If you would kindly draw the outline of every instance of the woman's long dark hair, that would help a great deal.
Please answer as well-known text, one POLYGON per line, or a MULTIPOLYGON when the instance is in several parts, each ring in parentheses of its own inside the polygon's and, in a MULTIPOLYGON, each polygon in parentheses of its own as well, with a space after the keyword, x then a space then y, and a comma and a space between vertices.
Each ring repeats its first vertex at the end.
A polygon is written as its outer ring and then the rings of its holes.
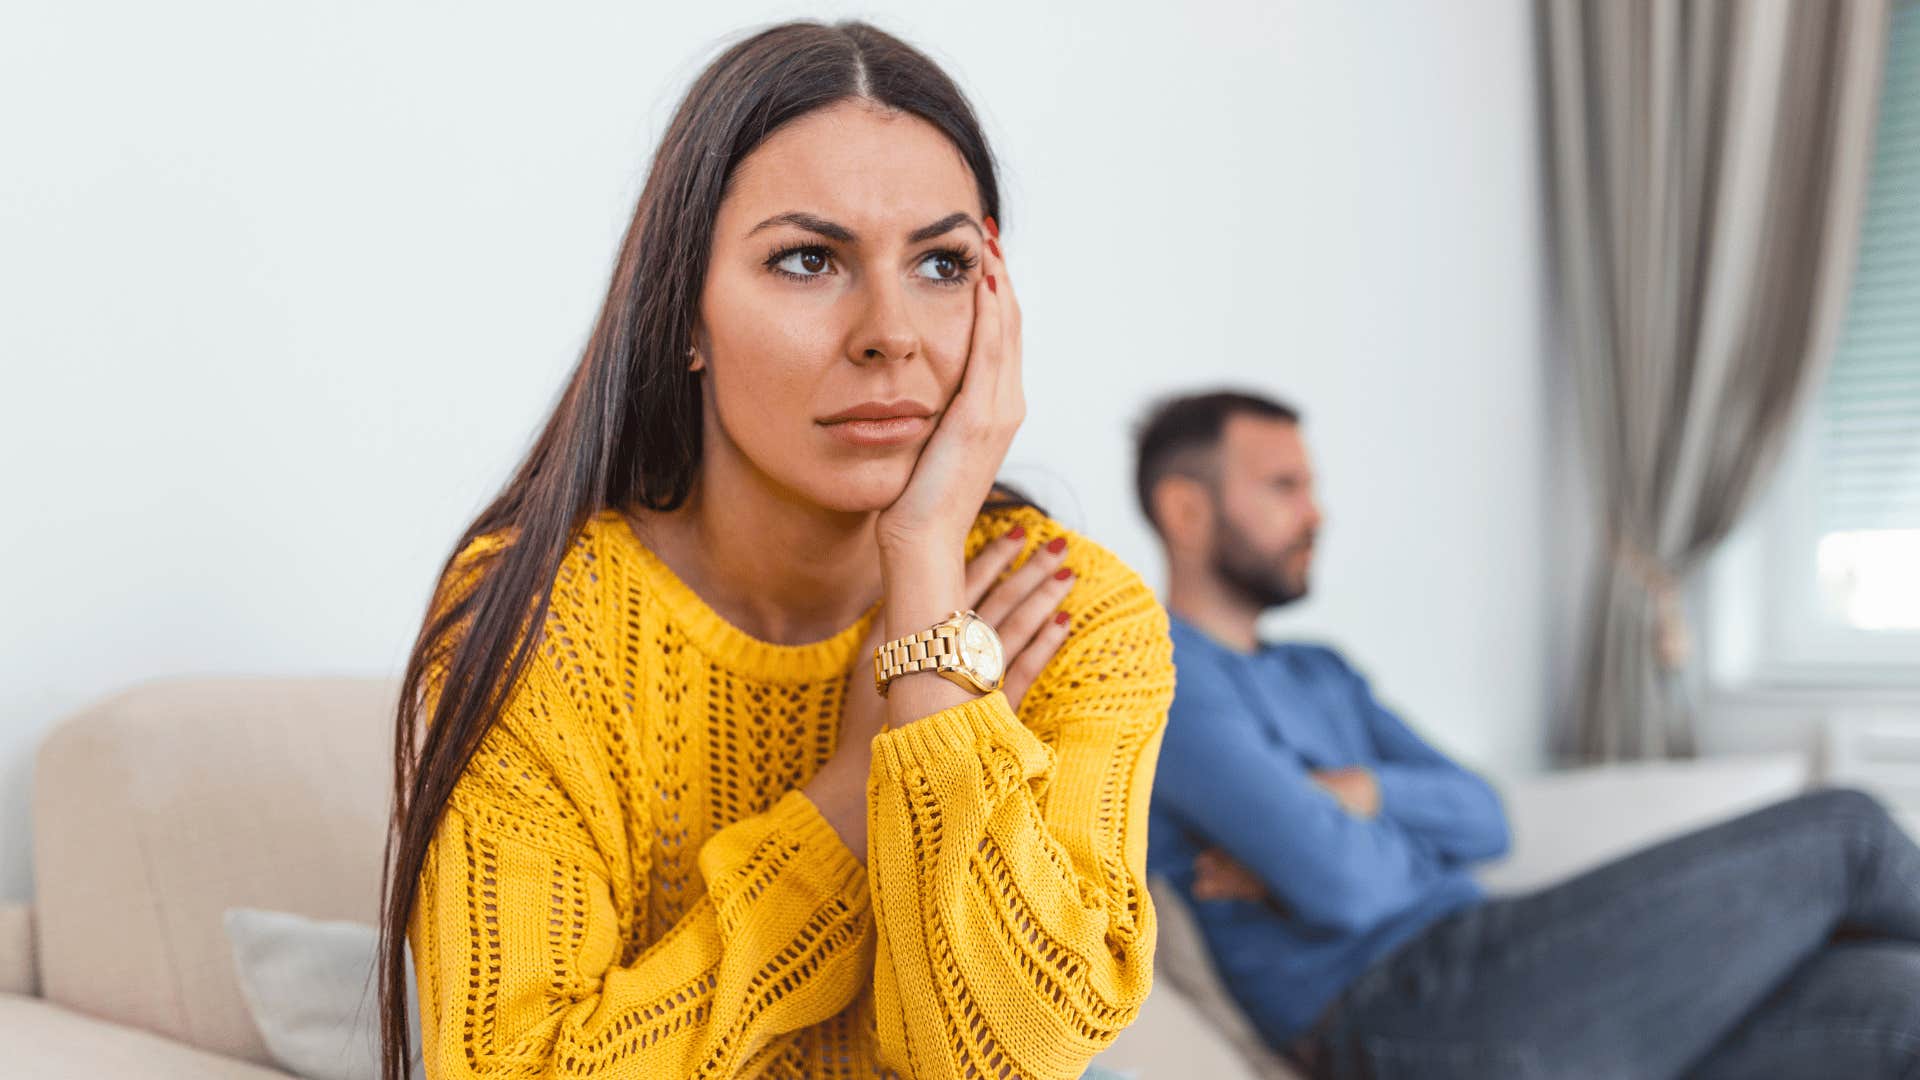
MULTIPOLYGON (((408 1061, 404 951, 423 861, 450 795, 536 645, 537 634, 523 632, 544 624, 553 580, 577 528, 608 507, 678 508, 688 496, 701 460, 702 384, 687 364, 716 216, 734 169, 769 135, 797 117, 854 97, 919 117, 942 131, 958 149, 975 177, 984 213, 1001 218, 994 159, 970 106, 952 80, 928 57, 864 22, 794 22, 761 31, 728 48, 700 74, 679 106, 657 150, 589 341, 553 413, 511 480, 454 544, 405 670, 396 720, 394 798, 383 872, 378 974, 382 1080, 405 1080, 408 1061), (473 540, 494 533, 508 539, 472 564, 455 564, 473 540), (429 675, 439 691, 427 717, 429 675)), ((1032 504, 1013 489, 997 485, 986 506, 1032 504)))

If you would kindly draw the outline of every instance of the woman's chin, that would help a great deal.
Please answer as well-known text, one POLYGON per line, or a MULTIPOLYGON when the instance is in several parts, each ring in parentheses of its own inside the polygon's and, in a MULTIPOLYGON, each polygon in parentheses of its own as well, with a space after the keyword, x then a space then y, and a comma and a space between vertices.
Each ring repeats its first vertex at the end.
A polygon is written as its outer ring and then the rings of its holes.
POLYGON ((871 463, 822 478, 818 485, 809 485, 816 502, 824 508, 843 513, 864 513, 884 510, 893 504, 904 490, 911 475, 911 460, 900 466, 880 467, 891 463, 871 463))

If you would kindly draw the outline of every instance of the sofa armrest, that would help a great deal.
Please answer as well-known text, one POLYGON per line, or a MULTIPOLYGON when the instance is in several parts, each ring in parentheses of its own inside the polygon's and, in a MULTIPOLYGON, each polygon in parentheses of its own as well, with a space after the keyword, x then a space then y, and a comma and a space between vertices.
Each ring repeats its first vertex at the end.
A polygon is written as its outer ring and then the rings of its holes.
POLYGON ((32 908, 29 903, 0 903, 0 993, 32 996, 37 994, 39 985, 32 908))
POLYGON ((1510 894, 1544 887, 1645 847, 1804 791, 1811 778, 1810 762, 1804 755, 1767 753, 1595 766, 1497 782, 1514 836, 1509 856, 1480 868, 1476 877, 1493 894, 1510 894))

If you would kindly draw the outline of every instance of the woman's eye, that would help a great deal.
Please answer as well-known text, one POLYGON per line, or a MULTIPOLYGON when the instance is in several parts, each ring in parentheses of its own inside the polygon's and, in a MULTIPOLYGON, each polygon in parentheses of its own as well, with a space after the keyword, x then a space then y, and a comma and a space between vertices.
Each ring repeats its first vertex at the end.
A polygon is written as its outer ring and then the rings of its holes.
POLYGON ((814 247, 796 249, 787 253, 775 262, 776 268, 798 277, 811 277, 824 275, 831 268, 831 256, 825 249, 814 247))
POLYGON ((924 276, 938 280, 953 280, 961 275, 965 268, 952 253, 938 252, 926 257, 920 264, 924 276))

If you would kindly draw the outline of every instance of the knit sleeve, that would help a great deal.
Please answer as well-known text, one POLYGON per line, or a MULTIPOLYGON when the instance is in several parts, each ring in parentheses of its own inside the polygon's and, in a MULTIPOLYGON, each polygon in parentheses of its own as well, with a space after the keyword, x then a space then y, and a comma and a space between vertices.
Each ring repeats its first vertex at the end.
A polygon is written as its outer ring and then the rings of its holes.
POLYGON ((884 733, 874 740, 869 797, 869 871, 877 936, 874 984, 882 1057, 887 1065, 913 1078, 1073 1078, 1133 1020, 1150 987, 1155 924, 1145 882, 1147 796, 1174 682, 1166 614, 1145 584, 1116 557, 1078 538, 1068 558, 1079 574, 1074 632, 1023 700, 1018 718, 998 690, 884 733))
POLYGON ((628 836, 685 824, 629 819, 575 716, 592 666, 564 641, 542 645, 463 773, 429 846, 411 924, 428 1080, 589 1076, 602 1079, 756 1077, 796 1032, 843 1011, 868 983, 873 954, 868 881, 863 868, 802 792, 788 792, 765 811, 718 830, 698 851, 699 894, 676 924, 652 943, 628 942, 620 907, 632 905, 644 867, 635 867, 628 836))

